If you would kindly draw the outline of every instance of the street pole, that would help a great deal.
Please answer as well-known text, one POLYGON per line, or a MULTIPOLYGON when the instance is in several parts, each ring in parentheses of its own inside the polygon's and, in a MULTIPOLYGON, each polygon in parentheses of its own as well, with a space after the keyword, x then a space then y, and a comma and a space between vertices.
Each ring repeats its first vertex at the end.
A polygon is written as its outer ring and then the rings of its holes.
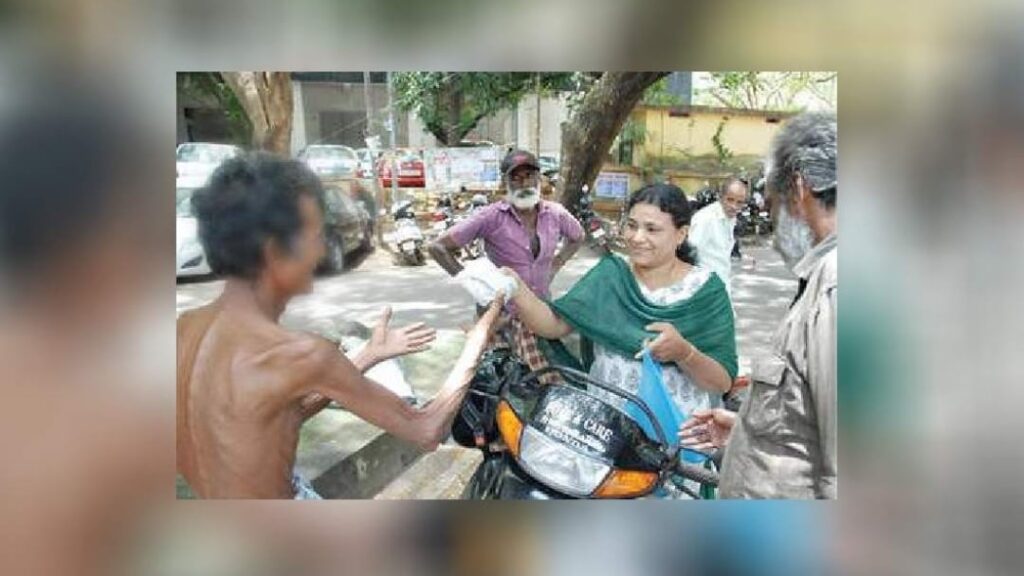
POLYGON ((385 205, 383 201, 383 192, 377 183, 376 174, 376 156, 379 146, 379 137, 373 133, 372 124, 372 104, 370 96, 370 74, 367 70, 363 72, 364 105, 366 116, 366 124, 364 132, 364 139, 365 145, 370 151, 371 171, 370 175, 373 179, 373 190, 375 209, 372 218, 377 240, 379 246, 383 246, 383 233, 382 228, 383 220, 381 211, 385 205))
MULTIPOLYGON (((364 140, 368 139, 372 134, 371 127, 371 107, 369 86, 370 80, 370 76, 368 71, 364 71, 363 74, 364 100, 364 105, 366 116, 366 123, 364 133, 364 140)), ((369 146, 368 141, 365 145, 369 146)))
POLYGON ((520 149, 519 138, 519 114, 522 108, 521 103, 517 103, 515 107, 512 111, 512 128, 513 140, 512 149, 520 149))
POLYGON ((538 72, 535 78, 536 96, 536 109, 535 132, 535 144, 533 153, 539 156, 541 154, 540 147, 541 119, 541 94, 540 75, 538 72))
POLYGON ((391 152, 391 204, 393 205, 397 198, 398 165, 396 151, 396 144, 393 87, 392 73, 389 71, 387 75, 388 117, 389 145, 391 152))

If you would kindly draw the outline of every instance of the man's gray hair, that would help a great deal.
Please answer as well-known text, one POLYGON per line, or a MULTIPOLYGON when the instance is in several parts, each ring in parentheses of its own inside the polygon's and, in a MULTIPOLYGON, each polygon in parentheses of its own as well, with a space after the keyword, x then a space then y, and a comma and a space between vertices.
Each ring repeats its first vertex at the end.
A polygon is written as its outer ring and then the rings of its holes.
POLYGON ((740 178, 734 176, 730 176, 725 180, 721 186, 721 191, 723 195, 734 185, 739 184, 743 189, 745 193, 749 191, 749 186, 747 182, 740 178))
POLYGON ((785 195, 791 194, 794 190, 795 175, 799 173, 814 195, 828 207, 835 206, 837 187, 837 119, 834 113, 808 112, 794 117, 786 123, 774 138, 768 160, 767 188, 785 195))

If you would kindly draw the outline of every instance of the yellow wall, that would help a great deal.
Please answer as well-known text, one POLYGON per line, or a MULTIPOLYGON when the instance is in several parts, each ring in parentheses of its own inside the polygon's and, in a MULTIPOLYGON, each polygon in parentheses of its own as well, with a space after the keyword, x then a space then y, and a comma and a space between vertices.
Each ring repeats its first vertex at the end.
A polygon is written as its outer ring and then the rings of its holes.
POLYGON ((669 116, 669 109, 653 108, 642 108, 633 113, 634 121, 643 122, 647 135, 641 153, 633 160, 642 164, 645 157, 652 156, 715 155, 716 151, 712 140, 723 117, 727 118, 721 137, 724 145, 735 155, 766 155, 771 139, 782 123, 768 123, 766 115, 737 112, 707 111, 693 110, 689 117, 669 116))

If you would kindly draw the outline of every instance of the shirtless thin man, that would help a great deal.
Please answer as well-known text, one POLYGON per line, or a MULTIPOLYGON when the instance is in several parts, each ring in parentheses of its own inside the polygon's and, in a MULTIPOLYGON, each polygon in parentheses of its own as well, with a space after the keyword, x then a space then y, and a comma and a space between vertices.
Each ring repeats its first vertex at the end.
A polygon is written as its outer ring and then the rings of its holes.
POLYGON ((363 372, 386 358, 426 349, 434 332, 420 325, 390 330, 387 310, 364 351, 349 360, 334 344, 321 337, 286 329, 277 323, 291 297, 310 291, 314 272, 324 253, 322 195, 318 179, 301 163, 261 154, 227 161, 194 199, 201 237, 212 268, 226 277, 223 294, 209 305, 184 313, 177 322, 177 468, 198 496, 208 498, 292 498, 295 494, 292 478, 301 424, 333 400, 367 421, 426 450, 434 450, 445 437, 493 329, 501 303, 499 297, 468 333, 466 345, 439 393, 422 408, 412 406, 382 386, 363 377, 363 372))

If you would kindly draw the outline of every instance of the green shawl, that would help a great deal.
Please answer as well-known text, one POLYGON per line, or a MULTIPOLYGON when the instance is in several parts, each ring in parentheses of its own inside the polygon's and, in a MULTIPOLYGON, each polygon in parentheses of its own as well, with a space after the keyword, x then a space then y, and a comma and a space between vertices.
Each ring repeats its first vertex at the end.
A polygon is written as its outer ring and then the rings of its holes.
POLYGON ((632 358, 641 348, 644 340, 657 335, 644 329, 649 323, 668 322, 701 352, 717 361, 727 372, 731 380, 736 378, 738 368, 733 313, 731 303, 722 280, 714 273, 692 297, 681 302, 663 306, 650 303, 644 297, 628 263, 620 257, 609 254, 601 259, 567 294, 551 303, 553 310, 579 333, 584 342, 582 349, 584 365, 589 366, 592 361, 592 342, 632 358))

